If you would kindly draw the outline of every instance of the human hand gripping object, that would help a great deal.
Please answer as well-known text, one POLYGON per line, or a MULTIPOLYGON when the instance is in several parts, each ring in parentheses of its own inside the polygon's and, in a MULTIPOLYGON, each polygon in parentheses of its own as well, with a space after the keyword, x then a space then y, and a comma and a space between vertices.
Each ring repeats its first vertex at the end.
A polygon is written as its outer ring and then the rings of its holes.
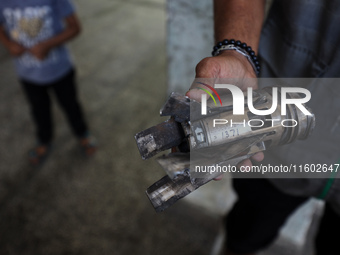
MULTIPOLYGON (((177 201, 218 176, 222 173, 214 172, 196 173, 193 165, 213 166, 217 164, 225 166, 235 166, 243 160, 249 158, 257 152, 264 151, 271 147, 290 143, 297 139, 306 139, 311 133, 315 125, 315 115, 308 109, 310 114, 306 114, 295 104, 282 105, 279 97, 283 92, 281 88, 276 91, 268 87, 263 89, 252 92, 252 107, 261 110, 273 109, 276 100, 277 107, 270 114, 262 115, 254 114, 249 108, 249 102, 243 103, 244 109, 243 114, 235 115, 233 111, 233 99, 232 94, 222 95, 223 106, 214 108, 214 102, 210 98, 204 105, 185 96, 173 92, 160 111, 160 116, 171 116, 168 120, 138 133, 135 136, 138 148, 143 159, 148 159, 160 152, 171 148, 176 147, 178 152, 165 155, 157 159, 167 174, 148 188, 146 194, 157 212, 163 211, 177 201), (282 106, 287 110, 282 116, 282 106), (202 114, 204 106, 207 114, 202 114), (277 92, 276 98, 273 91, 277 92)), ((302 98, 301 93, 287 92, 284 97, 298 100, 302 98)), ((245 98, 249 98, 244 91, 245 98)), ((308 108, 303 104, 304 109, 308 108)))

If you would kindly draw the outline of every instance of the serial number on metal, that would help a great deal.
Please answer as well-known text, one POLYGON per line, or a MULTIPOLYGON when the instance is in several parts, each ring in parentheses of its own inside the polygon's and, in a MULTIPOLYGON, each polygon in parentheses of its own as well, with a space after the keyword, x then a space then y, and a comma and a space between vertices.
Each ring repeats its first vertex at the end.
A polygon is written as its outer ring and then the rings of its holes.
POLYGON ((238 128, 234 128, 232 129, 226 130, 222 132, 218 135, 218 134, 213 135, 212 138, 214 140, 229 138, 237 136, 241 135, 240 134, 240 130, 238 128))
POLYGON ((209 126, 209 139, 212 144, 221 143, 223 143, 224 140, 229 139, 236 139, 240 136, 249 132, 250 127, 244 127, 241 125, 236 125, 232 127, 216 127, 214 128, 209 126))

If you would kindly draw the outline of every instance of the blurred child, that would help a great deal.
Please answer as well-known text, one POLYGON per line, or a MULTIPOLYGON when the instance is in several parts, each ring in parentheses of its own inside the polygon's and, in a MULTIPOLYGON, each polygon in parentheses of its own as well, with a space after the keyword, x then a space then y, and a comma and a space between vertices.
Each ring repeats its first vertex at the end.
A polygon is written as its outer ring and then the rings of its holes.
POLYGON ((48 92, 53 91, 68 120, 73 132, 79 140, 80 145, 86 155, 92 155, 95 151, 96 147, 89 137, 88 129, 77 98, 74 67, 64 43, 78 35, 80 31, 80 25, 73 6, 69 0, 0 0, 0 40, 14 58, 17 74, 29 102, 33 119, 36 127, 37 145, 30 151, 29 160, 34 165, 39 165, 46 157, 50 151, 53 129, 51 111, 51 101, 48 92))

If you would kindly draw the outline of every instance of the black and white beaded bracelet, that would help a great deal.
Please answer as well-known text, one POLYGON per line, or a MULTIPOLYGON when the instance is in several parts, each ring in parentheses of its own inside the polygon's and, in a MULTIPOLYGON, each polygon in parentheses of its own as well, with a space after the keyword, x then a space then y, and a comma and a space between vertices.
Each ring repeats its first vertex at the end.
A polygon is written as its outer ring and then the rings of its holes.
POLYGON ((255 54, 251 47, 246 44, 247 43, 242 43, 241 41, 232 39, 230 40, 226 39, 221 42, 219 42, 214 46, 212 54, 212 56, 215 56, 219 55, 221 51, 228 50, 234 50, 246 57, 252 66, 258 77, 260 73, 260 64, 258 58, 255 54))

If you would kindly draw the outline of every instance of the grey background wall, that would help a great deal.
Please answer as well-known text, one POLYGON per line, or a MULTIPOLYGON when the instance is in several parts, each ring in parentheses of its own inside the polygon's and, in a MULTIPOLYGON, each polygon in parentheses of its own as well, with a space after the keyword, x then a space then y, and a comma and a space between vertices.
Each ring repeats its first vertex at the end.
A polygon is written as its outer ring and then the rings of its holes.
POLYGON ((213 27, 213 10, 212 1, 202 0, 189 1, 185 0, 167 0, 167 13, 168 17, 167 24, 167 43, 168 65, 168 91, 184 92, 188 90, 194 78, 196 64, 204 57, 210 56, 214 42, 213 27))

